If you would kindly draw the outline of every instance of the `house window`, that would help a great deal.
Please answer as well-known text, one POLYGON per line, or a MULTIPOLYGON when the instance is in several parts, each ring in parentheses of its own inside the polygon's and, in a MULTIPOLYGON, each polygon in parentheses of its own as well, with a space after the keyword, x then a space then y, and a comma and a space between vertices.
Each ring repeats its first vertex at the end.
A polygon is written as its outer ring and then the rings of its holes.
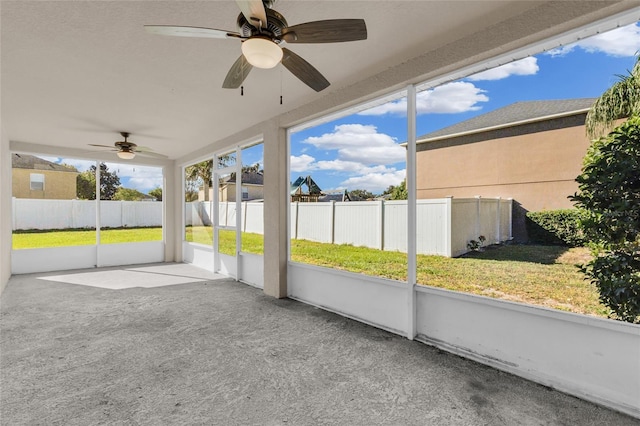
POLYGON ((249 194, 248 187, 244 186, 242 186, 242 199, 244 200, 248 200, 249 196, 249 194))
POLYGON ((30 190, 44 191, 44 184, 45 178, 44 174, 35 173, 31 173, 30 176, 30 190))

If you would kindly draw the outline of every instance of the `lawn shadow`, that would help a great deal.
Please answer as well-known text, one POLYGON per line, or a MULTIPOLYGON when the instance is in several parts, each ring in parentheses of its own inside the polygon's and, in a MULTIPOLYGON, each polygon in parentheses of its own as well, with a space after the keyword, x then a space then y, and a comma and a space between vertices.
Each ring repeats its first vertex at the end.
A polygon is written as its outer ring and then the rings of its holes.
POLYGON ((462 258, 469 258, 487 260, 528 262, 530 263, 547 264, 566 263, 558 260, 571 249, 569 247, 560 245, 544 245, 522 244, 509 244, 507 245, 493 245, 485 247, 482 251, 473 251, 460 256, 462 258))

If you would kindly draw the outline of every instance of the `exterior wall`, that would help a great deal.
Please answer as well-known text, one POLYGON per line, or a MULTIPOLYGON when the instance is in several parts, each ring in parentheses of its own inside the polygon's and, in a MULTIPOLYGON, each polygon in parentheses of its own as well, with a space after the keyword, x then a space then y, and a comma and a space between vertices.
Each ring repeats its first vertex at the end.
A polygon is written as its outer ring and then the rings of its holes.
MULTIPOLYGON (((236 202, 236 187, 235 183, 229 183, 220 189, 220 201, 225 201, 236 202)), ((262 185, 246 184, 241 185, 248 189, 248 198, 241 201, 247 201, 259 199, 264 199, 264 191, 262 185)))
POLYGON ((77 198, 76 182, 77 172, 56 171, 48 170, 32 169, 12 168, 12 192, 14 197, 19 198, 46 199, 73 199, 77 198), (30 175, 34 173, 44 174, 44 190, 30 190, 30 175))
POLYGON ((573 116, 502 129, 445 140, 419 144, 417 148, 417 198, 462 197, 471 197, 475 196, 512 198, 526 211, 536 211, 548 209, 571 208, 572 204, 568 198, 578 189, 574 180, 581 170, 582 161, 590 142, 585 133, 584 122, 585 113, 573 116))
MULTIPOLYGON (((236 188, 234 183, 226 184, 219 189, 219 201, 224 202, 228 201, 231 202, 236 202, 235 192, 236 188)), ((244 184, 241 186, 248 188, 248 192, 249 196, 247 199, 243 199, 242 201, 247 201, 260 199, 264 199, 264 187, 261 185, 248 184, 244 184)), ((204 190, 201 189, 199 192, 199 201, 204 201, 204 190)), ((213 188, 209 188, 209 196, 208 200, 213 200, 213 188)))

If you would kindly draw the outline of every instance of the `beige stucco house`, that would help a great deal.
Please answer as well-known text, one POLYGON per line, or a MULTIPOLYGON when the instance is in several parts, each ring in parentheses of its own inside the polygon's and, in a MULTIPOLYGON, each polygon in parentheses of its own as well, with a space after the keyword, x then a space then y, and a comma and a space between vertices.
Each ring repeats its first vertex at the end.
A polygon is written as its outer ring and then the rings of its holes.
POLYGON ((12 156, 12 193, 14 198, 53 199, 77 199, 76 180, 78 172, 75 168, 54 163, 32 155, 14 153, 12 156))
MULTIPOLYGON (((242 201, 260 200, 264 198, 264 177, 262 172, 242 172, 242 201)), ((223 179, 219 185, 219 201, 224 202, 228 201, 232 202, 236 201, 236 174, 231 174, 223 179)), ((198 201, 213 200, 212 188, 200 187, 198 201), (209 190, 209 198, 205 199, 205 190, 209 190)))
POLYGON ((416 169, 417 179, 416 185, 418 198, 463 197, 501 197, 514 199, 514 238, 524 240, 524 214, 528 211, 568 208, 573 207, 568 197, 577 190, 576 177, 580 173, 582 161, 590 142, 586 134, 584 125, 586 114, 594 99, 593 98, 518 102, 507 106, 422 136, 417 141, 416 169))

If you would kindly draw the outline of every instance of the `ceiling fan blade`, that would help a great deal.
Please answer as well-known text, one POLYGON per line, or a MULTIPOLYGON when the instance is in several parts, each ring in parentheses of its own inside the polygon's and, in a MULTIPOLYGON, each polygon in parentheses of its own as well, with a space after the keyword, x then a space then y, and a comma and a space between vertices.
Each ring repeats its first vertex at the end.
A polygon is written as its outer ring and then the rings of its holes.
POLYGON ((134 149, 134 151, 139 152, 154 152, 153 149, 149 148, 150 147, 140 146, 136 145, 134 149))
POLYGON ((97 147, 101 147, 106 148, 115 149, 114 146, 110 146, 98 144, 88 144, 88 145, 97 147))
POLYGON ((161 154, 153 152, 147 151, 140 151, 137 149, 135 150, 134 151, 136 155, 137 155, 149 157, 166 159, 168 156, 161 154))
POLYGON ((240 87, 254 66, 250 65, 244 56, 245 55, 241 55, 234 63, 228 73, 224 81, 222 86, 223 88, 234 89, 240 87))
POLYGON ((262 0, 235 0, 242 13, 248 22, 252 25, 257 28, 261 26, 263 28, 267 28, 267 17, 263 2, 262 0))
POLYGON ((329 43, 354 41, 367 39, 367 31, 364 19, 336 19, 334 20, 328 20, 309 22, 288 27, 283 30, 282 39, 289 43, 329 43))
POLYGON ((282 64, 293 74, 299 79, 317 92, 319 92, 328 87, 330 84, 322 74, 314 67, 305 60, 293 52, 286 48, 283 48, 283 55, 282 64))
POLYGON ((238 33, 230 31, 207 28, 200 27, 180 26, 156 25, 145 25, 144 27, 146 31, 152 34, 171 36, 191 37, 210 38, 224 39, 227 38, 242 38, 242 36, 238 33))

